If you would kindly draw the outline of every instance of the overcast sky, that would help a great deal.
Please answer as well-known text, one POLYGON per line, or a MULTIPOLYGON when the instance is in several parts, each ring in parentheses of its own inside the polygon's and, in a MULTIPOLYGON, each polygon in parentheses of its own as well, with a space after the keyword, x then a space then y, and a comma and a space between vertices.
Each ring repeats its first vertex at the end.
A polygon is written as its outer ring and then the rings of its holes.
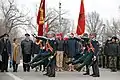
MULTIPOLYGON (((120 14, 120 10, 118 9, 120 4, 120 0, 84 0, 85 8, 85 13, 87 14, 89 12, 96 11, 100 14, 101 18, 108 19, 109 19, 109 20, 113 18, 113 17, 118 18, 120 16, 119 12, 120 14)), ((68 18, 73 19, 75 22, 75 26, 77 23, 78 16, 80 9, 79 11, 80 5, 80 1, 82 0, 46 0, 46 4, 48 8, 53 8, 54 6, 57 10, 58 8, 59 1, 63 2, 62 3, 62 9, 66 10, 67 11, 69 12, 66 14, 68 18)), ((30 10, 30 15, 33 15, 31 16, 35 15, 36 11, 36 4, 39 5, 41 0, 16 0, 16 2, 19 6, 19 8, 24 9, 24 8, 30 10)))

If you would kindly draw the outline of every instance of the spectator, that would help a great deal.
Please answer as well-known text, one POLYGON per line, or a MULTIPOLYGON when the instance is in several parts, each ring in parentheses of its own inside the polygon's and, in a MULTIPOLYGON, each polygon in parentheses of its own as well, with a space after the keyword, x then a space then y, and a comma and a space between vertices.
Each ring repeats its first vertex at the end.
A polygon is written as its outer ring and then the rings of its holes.
POLYGON ((18 68, 18 64, 20 64, 20 60, 21 56, 20 51, 20 44, 18 42, 17 38, 14 38, 13 43, 13 52, 12 56, 13 66, 13 72, 17 72, 18 68))
POLYGON ((63 68, 63 59, 64 47, 64 40, 63 42, 61 35, 58 39, 57 37, 57 44, 56 42, 57 48, 57 52, 56 59, 57 71, 63 71, 62 66, 63 68))
POLYGON ((30 36, 27 32, 25 35, 26 37, 21 43, 22 52, 23 56, 23 68, 25 73, 26 71, 30 72, 30 65, 24 63, 27 63, 31 61, 31 55, 33 55, 32 52, 33 45, 33 41, 31 39, 30 41, 30 36))
POLYGON ((4 71, 8 72, 8 61, 9 57, 11 54, 11 44, 9 39, 9 35, 8 34, 4 34, 4 38, 2 40, 1 38, 0 44, 1 42, 0 47, 1 45, 0 49, 1 47, 0 52, 0 53, 2 56, 2 65, 1 72, 5 72, 4 71))

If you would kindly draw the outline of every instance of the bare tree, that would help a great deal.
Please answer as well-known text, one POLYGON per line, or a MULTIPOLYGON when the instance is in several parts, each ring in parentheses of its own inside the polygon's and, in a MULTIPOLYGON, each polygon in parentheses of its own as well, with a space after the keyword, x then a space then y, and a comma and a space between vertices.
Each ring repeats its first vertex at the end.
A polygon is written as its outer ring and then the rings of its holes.
MULTIPOLYGON (((57 10, 53 8, 50 8, 46 10, 46 14, 45 23, 47 22, 49 26, 48 29, 48 31, 60 32, 59 29, 60 31, 60 27, 59 23, 60 25, 59 20, 59 15, 57 10)), ((68 32, 69 32, 70 29, 69 29, 71 25, 71 23, 69 19, 62 18, 61 22, 61 26, 62 30, 61 32, 64 34, 68 32)), ((31 22, 29 22, 31 26, 31 28, 34 28, 37 32, 37 24, 32 22, 32 19, 31 22)), ((61 16, 67 13, 68 12, 64 12, 60 14, 61 16)), ((34 19, 34 18, 33 17, 33 19, 34 19)))
POLYGON ((87 31, 90 33, 94 32, 98 34, 99 32, 100 34, 101 25, 102 27, 103 23, 102 19, 100 19, 100 17, 99 13, 98 13, 94 11, 95 12, 88 13, 87 17, 86 22, 87 31))
POLYGON ((120 37, 119 35, 120 33, 120 21, 115 19, 112 19, 111 23, 110 21, 108 21, 107 26, 108 28, 106 33, 108 34, 106 35, 110 35, 111 32, 111 36, 115 36, 120 37))
POLYGON ((3 23, 3 25, 6 30, 5 32, 8 33, 12 32, 11 31, 11 30, 24 25, 29 25, 29 23, 28 23, 30 19, 28 18, 27 17, 28 13, 26 14, 22 14, 24 13, 20 12, 16 5, 14 0, 5 0, 7 1, 1 0, 0 3, 0 10, 2 13, 0 14, 4 17, 2 17, 3 23))

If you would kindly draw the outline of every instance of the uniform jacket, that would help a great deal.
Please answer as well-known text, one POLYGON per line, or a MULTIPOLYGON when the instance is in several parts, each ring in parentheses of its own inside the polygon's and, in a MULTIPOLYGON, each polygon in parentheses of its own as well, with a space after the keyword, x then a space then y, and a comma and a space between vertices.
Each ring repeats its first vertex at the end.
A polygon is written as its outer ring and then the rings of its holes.
POLYGON ((109 54, 108 55, 112 56, 116 56, 118 53, 118 48, 119 44, 115 42, 113 44, 113 42, 109 44, 109 54))
POLYGON ((97 56, 98 55, 99 47, 99 42, 95 40, 91 40, 92 45, 94 48, 94 55, 97 56))

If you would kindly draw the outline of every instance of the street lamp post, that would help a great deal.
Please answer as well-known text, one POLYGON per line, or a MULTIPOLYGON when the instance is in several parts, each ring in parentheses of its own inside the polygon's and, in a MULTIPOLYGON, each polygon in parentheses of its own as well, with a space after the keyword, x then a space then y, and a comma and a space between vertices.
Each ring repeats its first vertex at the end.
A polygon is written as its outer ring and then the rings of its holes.
POLYGON ((60 30, 59 29, 60 33, 62 29, 61 22, 62 22, 61 19, 61 2, 59 2, 59 28, 60 30))

